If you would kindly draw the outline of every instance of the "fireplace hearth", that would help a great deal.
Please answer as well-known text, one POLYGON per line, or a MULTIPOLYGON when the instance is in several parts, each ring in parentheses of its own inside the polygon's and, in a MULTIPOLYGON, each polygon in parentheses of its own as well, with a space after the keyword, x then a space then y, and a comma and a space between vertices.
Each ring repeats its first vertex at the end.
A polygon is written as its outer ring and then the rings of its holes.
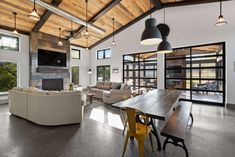
POLYGON ((44 90, 55 91, 59 91, 63 90, 63 85, 64 87, 63 83, 63 79, 42 79, 42 89, 44 90))

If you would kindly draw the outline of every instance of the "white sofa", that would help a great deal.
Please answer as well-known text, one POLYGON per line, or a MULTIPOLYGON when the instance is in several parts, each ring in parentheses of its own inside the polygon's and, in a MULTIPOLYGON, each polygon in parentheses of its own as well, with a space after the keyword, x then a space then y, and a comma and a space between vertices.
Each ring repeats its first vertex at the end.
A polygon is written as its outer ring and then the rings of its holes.
POLYGON ((128 90, 117 90, 113 89, 115 90, 105 91, 103 93, 103 102, 107 104, 113 104, 127 99, 131 97, 131 92, 128 90))
POLYGON ((55 92, 43 91, 32 89, 26 89, 20 90, 16 89, 9 91, 9 111, 13 114, 31 121, 38 124, 51 126, 56 125, 61 125, 77 123, 81 123, 83 118, 83 112, 84 104, 86 99, 85 95, 78 91, 70 92, 55 92))

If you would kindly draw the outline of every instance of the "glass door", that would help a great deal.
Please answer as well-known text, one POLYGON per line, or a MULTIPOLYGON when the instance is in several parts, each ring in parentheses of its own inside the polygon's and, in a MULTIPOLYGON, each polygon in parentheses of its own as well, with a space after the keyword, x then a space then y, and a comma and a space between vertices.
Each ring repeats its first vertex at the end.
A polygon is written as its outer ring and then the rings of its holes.
POLYGON ((224 43, 220 43, 216 44, 212 44, 199 46, 195 46, 184 48, 175 49, 172 54, 167 54, 165 58, 165 62, 166 66, 165 71, 165 85, 166 89, 176 89, 183 90, 182 99, 188 100, 196 102, 204 102, 208 103, 224 105, 225 99, 225 63, 225 58, 224 56, 225 52, 224 43))

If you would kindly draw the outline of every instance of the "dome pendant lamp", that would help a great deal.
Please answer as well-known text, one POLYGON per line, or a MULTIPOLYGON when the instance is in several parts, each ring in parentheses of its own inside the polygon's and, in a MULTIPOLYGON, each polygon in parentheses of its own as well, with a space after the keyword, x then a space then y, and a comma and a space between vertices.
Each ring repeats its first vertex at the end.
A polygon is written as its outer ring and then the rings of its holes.
POLYGON ((16 27, 16 19, 17 13, 15 12, 13 12, 14 18, 14 31, 13 29, 12 34, 16 35, 20 35, 19 34, 16 27))
POLYGON ((226 25, 227 23, 227 22, 224 18, 222 14, 222 0, 220 0, 220 14, 217 21, 215 25, 218 26, 226 25))
POLYGON ((35 7, 36 3, 35 5, 35 0, 34 1, 34 7, 32 11, 28 16, 31 20, 35 21, 39 21, 40 20, 40 16, 37 14, 36 5, 35 7))
MULTIPOLYGON (((150 15, 150 18, 145 21, 145 29, 142 34, 141 39, 141 45, 153 45, 158 44, 162 41, 162 37, 160 32, 156 26, 156 19, 151 17, 151 13, 150 15)), ((150 10, 151 8, 151 0, 150 1, 150 10)))
POLYGON ((58 44, 59 47, 62 47, 63 45, 61 34, 61 28, 59 28, 59 39, 60 37, 58 44))
POLYGON ((114 26, 115 18, 112 18, 113 26, 112 39, 112 46, 115 46, 116 45, 114 35, 114 26))
POLYGON ((85 0, 86 8, 86 23, 85 30, 84 37, 89 37, 88 24, 88 0, 85 0))
POLYGON ((172 49, 171 45, 167 40, 167 36, 169 35, 170 31, 170 29, 168 25, 166 24, 165 23, 165 6, 164 8, 164 14, 163 12, 164 19, 164 23, 162 24, 158 24, 157 27, 160 31, 162 36, 163 41, 162 39, 162 41, 158 46, 157 53, 160 54, 164 54, 173 52, 172 49))

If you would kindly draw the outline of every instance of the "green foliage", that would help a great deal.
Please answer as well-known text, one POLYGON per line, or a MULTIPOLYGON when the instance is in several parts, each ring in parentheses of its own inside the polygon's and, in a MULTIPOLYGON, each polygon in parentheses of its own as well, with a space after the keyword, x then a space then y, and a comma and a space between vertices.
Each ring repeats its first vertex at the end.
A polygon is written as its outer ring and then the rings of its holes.
POLYGON ((75 66, 73 66, 72 69, 72 83, 75 85, 79 85, 79 67, 75 66))
POLYGON ((0 92, 5 92, 11 89, 16 86, 17 86, 17 65, 14 63, 0 63, 0 92))

